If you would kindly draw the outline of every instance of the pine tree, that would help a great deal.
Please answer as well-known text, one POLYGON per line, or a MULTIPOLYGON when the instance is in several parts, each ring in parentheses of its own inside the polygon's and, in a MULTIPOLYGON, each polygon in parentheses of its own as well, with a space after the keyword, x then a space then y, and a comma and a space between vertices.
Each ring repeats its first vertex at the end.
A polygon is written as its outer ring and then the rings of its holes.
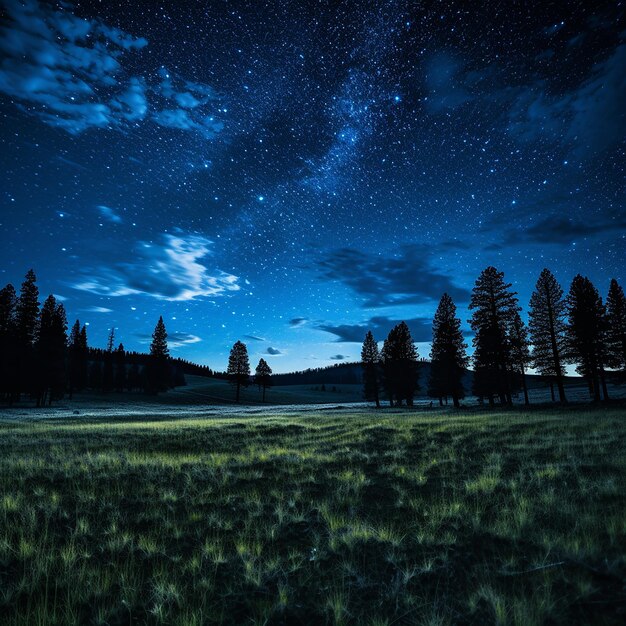
POLYGON ((543 269, 538 279, 530 301, 529 320, 530 340, 533 347, 532 356, 533 366, 543 375, 555 380, 557 385, 560 402, 565 403, 566 399, 564 387, 564 380, 565 372, 563 364, 567 341, 565 320, 567 309, 562 289, 553 274, 547 269, 543 269))
POLYGON ((50 405, 52 399, 61 395, 65 387, 65 355, 67 343, 67 322, 65 310, 62 303, 58 303, 53 295, 49 295, 42 307, 36 342, 38 370, 36 374, 37 383, 36 388, 37 406, 41 406, 47 400, 50 405))
POLYGON ((254 381, 257 386, 261 389, 263 394, 262 398, 262 402, 265 402, 266 389, 271 386, 271 376, 272 372, 271 368, 265 360, 261 358, 256 368, 255 373, 255 377, 254 381))
POLYGON ((372 335, 371 331, 367 331, 361 353, 361 362, 363 373, 364 396, 366 400, 375 402, 377 408, 380 408, 379 388, 380 384, 380 365, 381 357, 379 352, 377 343, 372 335))
POLYGON ((113 354, 115 363, 114 378, 114 387, 117 392, 123 392, 126 387, 127 381, 125 358, 125 350, 123 345, 121 342, 113 354))
POLYGON ((466 354, 467 345, 464 341, 461 329, 461 321, 456 315, 456 307, 452 299, 448 294, 444 293, 438 306, 433 322, 433 339, 431 353, 431 365, 428 389, 430 396, 438 398, 441 405, 443 397, 452 397, 454 405, 457 409, 460 405, 459 400, 464 397, 464 390, 462 382, 463 371, 468 365, 469 360, 466 354))
POLYGON ((526 379, 526 369, 531 362, 530 350, 529 349, 528 331, 526 326, 516 310, 509 329, 509 338, 512 363, 514 369, 519 377, 523 389, 525 406, 529 404, 529 398, 526 379))
POLYGON ((623 290, 615 278, 611 280, 607 300, 607 365, 615 369, 620 370, 622 380, 626 380, 626 298, 623 290))
POLYGON ((103 356, 103 379, 102 388, 103 392, 109 392, 113 390, 115 382, 114 380, 115 376, 114 371, 113 355, 115 336, 115 328, 111 328, 108 337, 106 350, 103 356))
POLYGON ((112 353, 114 348, 115 334, 115 327, 111 328, 108 336, 107 345, 107 351, 108 353, 112 353))
POLYGON ((39 291, 36 284, 36 277, 34 272, 31 268, 26 275, 25 280, 22 284, 19 298, 17 303, 16 316, 18 340, 25 346, 33 346, 36 337, 39 314, 39 291))
POLYGON ((407 324, 403 321, 392 329, 384 343, 382 354, 384 364, 385 384, 391 405, 395 404, 400 407, 405 400, 408 407, 412 406, 415 392, 418 387, 418 355, 407 324))
POLYGON ((0 292, 0 398, 5 397, 11 402, 15 393, 18 381, 17 370, 18 346, 16 341, 17 297, 13 285, 7 284, 0 292))
POLYGON ((81 330, 80 321, 77 319, 73 325, 70 334, 68 344, 68 355, 69 359, 68 368, 68 384, 69 398, 72 399, 74 390, 78 388, 81 366, 81 330))
POLYGON ((162 316, 160 316, 152 336, 152 340, 150 348, 150 358, 148 362, 146 374, 150 392, 166 391, 170 386, 169 349, 167 343, 167 334, 164 322, 162 316))
POLYGON ((167 333, 162 316, 160 316, 152 336, 152 340, 150 348, 150 355, 157 358, 169 358, 169 351, 167 343, 167 333))
POLYGON ((600 401, 600 389, 602 388, 604 399, 608 400, 608 391, 606 387, 604 368, 606 353, 606 312, 598 291, 589 279, 580 275, 574 276, 567 299, 568 313, 568 357, 570 361, 577 364, 577 372, 586 378, 595 401, 600 401))
POLYGON ((236 387, 236 402, 239 402, 240 396, 240 390, 242 386, 247 386, 249 382, 250 372, 250 368, 248 354, 246 345, 238 340, 233 346, 230 353, 227 371, 230 380, 236 387))
POLYGON ((491 265, 483 271, 478 278, 473 289, 469 307, 473 312, 470 324, 475 333, 473 343, 475 347, 474 360, 475 373, 474 384, 474 393, 481 397, 487 396, 491 405, 495 394, 500 397, 501 404, 512 404, 510 372, 512 363, 508 331, 515 314, 519 309, 516 293, 510 290, 511 284, 504 282, 504 274, 491 265))

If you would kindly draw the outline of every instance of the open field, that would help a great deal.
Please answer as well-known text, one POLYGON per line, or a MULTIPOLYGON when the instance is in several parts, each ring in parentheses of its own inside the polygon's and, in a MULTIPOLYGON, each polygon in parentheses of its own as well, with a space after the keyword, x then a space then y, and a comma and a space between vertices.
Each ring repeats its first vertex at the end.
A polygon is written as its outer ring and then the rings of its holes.
POLYGON ((626 409, 574 407, 541 411, 445 412, 352 409, 220 416, 186 413, 182 420, 159 414, 158 419, 122 417, 112 420, 84 418, 35 421, 0 420, 0 623, 5 624, 283 624, 623 624, 626 610, 626 409))

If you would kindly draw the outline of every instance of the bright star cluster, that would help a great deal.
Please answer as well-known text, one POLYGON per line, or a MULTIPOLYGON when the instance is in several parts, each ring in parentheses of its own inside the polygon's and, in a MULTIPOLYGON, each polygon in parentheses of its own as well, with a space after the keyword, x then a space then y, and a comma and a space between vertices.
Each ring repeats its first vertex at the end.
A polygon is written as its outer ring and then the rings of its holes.
POLYGON ((370 328, 381 341, 396 321, 406 319, 425 357, 432 315, 443 290, 452 294, 466 320, 469 292, 479 271, 495 264, 516 287, 525 306, 541 268, 550 267, 566 289, 574 273, 586 273, 604 293, 612 276, 624 282, 626 242, 626 22, 623 2, 565 3, 438 2, 296 1, 127 2, 3 0, 5 17, 0 28, 0 152, 4 183, 0 195, 0 281, 18 286, 29 266, 35 269, 42 294, 55 293, 63 299, 70 318, 88 322, 90 344, 104 346, 111 326, 127 349, 144 350, 158 316, 163 314, 175 354, 222 370, 234 340, 246 341, 254 363, 263 355, 278 372, 358 359, 364 332, 370 328))

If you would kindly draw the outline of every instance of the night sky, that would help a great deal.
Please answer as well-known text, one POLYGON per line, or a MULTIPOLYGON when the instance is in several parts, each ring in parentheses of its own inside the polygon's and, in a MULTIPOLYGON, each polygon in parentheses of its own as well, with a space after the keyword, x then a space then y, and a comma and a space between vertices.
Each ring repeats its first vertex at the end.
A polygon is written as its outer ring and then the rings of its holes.
POLYGON ((42 300, 49 292, 62 297, 70 319, 88 323, 89 345, 104 347, 111 326, 127 349, 146 350, 158 316, 163 314, 173 354, 223 370, 232 344, 239 338, 247 343, 253 368, 262 355, 276 372, 318 366, 357 358, 367 328, 381 341, 396 321, 408 320, 421 355, 427 357, 432 315, 444 290, 454 297, 466 327, 468 294, 480 270, 493 263, 514 285, 525 308, 541 268, 550 267, 566 290, 575 273, 587 274, 605 296, 610 277, 626 280, 626 24, 624 2, 446 2, 185 1, 49 2, 3 0, 0 33, 0 153, 3 175, 0 193, 0 282, 19 286, 28 267, 36 269, 42 300))

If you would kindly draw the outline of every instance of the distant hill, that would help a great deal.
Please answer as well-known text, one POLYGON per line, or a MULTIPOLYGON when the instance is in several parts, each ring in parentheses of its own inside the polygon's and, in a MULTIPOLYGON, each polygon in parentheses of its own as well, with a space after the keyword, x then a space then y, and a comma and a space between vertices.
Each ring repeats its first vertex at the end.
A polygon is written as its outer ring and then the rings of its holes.
MULTIPOLYGON (((351 362, 349 363, 340 363, 330 366, 282 374, 277 374, 272 376, 273 385, 331 385, 362 384, 362 370, 360 362, 351 362)), ((431 366, 429 361, 421 360, 419 371, 419 383, 420 389, 418 395, 425 395, 431 366)), ((529 388, 547 387, 548 383, 543 377, 533 374, 527 374, 526 379, 529 388)), ((463 385, 468 392, 472 387, 473 372, 466 369, 463 375, 463 385)), ((566 382, 573 384, 580 384, 581 380, 577 377, 567 377, 566 382)))

